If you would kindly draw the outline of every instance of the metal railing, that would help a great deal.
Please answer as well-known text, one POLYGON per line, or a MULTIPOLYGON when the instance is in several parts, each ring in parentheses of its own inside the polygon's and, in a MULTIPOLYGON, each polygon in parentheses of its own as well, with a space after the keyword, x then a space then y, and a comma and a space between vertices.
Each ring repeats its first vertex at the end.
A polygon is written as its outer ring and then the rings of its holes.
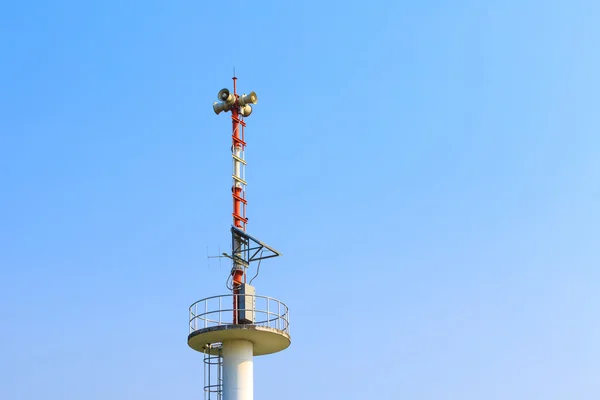
POLYGON ((243 310, 245 316, 251 316, 251 321, 245 321, 244 325, 250 325, 267 327, 279 330, 289 335, 289 311, 287 306, 282 302, 274 298, 264 296, 248 294, 228 294, 224 295, 214 296, 197 301, 190 306, 190 316, 189 323, 190 333, 202 329, 219 326, 230 325, 234 324, 234 298, 237 304, 243 304, 247 306, 235 310, 238 313, 243 310))

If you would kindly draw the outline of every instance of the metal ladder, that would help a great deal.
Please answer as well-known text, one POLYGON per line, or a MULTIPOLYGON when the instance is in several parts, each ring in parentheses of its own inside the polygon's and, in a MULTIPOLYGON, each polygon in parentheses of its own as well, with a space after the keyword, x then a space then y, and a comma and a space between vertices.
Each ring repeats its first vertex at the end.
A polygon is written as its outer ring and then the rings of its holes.
POLYGON ((222 343, 215 343, 213 344, 207 344, 204 354, 204 400, 222 400, 223 382, 223 374, 222 343), (211 354, 216 350, 217 354, 211 354))

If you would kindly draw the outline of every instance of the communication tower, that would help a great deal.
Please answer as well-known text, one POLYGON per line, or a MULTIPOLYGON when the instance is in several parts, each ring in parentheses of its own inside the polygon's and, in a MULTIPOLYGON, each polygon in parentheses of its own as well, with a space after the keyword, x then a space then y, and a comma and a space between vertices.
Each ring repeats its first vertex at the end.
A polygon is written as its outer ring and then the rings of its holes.
POLYGON ((231 252, 222 254, 233 262, 227 281, 227 286, 231 293, 209 297, 193 303, 190 307, 188 344, 191 348, 204 354, 204 400, 253 400, 253 357, 278 352, 287 348, 291 343, 288 306, 276 299, 256 294, 252 282, 257 275, 262 260, 279 256, 279 252, 247 233, 246 201, 245 158, 245 118, 252 113, 252 104, 257 104, 258 99, 255 92, 238 95, 236 85, 237 78, 233 77, 233 92, 223 89, 217 93, 219 101, 212 104, 215 114, 231 111, 232 127, 232 172, 233 224, 231 228, 231 252), (257 274, 247 282, 248 271, 253 263, 257 263, 257 274))

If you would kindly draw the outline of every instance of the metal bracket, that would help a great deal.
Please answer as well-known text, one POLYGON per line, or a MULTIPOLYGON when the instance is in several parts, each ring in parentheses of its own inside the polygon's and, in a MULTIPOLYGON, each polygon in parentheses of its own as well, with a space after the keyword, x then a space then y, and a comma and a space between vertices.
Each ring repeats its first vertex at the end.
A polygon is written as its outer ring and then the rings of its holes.
POLYGON ((232 238, 237 236, 239 244, 238 248, 234 248, 233 251, 232 258, 246 265, 252 262, 276 257, 281 255, 281 253, 271 247, 248 234, 242 230, 241 230, 233 226, 231 228, 232 238))

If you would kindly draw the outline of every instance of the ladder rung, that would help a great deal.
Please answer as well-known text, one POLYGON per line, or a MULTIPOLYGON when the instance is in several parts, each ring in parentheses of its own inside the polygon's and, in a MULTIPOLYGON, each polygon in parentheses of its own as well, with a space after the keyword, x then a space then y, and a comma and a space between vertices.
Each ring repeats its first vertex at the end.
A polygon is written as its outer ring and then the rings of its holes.
POLYGON ((244 204, 247 204, 247 200, 239 196, 234 193, 232 194, 235 199, 238 200, 244 204))
POLYGON ((242 119, 237 118, 232 115, 232 120, 241 124, 242 126, 246 127, 246 125, 245 121, 241 120, 242 119))
POLYGON ((237 137, 232 135, 233 141, 237 143, 242 144, 244 146, 246 146, 246 142, 245 142, 242 140, 238 138, 237 137))
POLYGON ((246 161, 243 159, 239 157, 234 154, 232 154, 232 157, 236 160, 242 163, 242 164, 247 165, 246 161))
POLYGON ((242 179, 234 175, 232 175, 232 178, 237 181, 245 185, 247 185, 246 181, 245 181, 242 179))
POLYGON ((234 213, 232 213, 232 214, 234 218, 234 219, 239 220, 245 223, 247 223, 248 220, 249 219, 245 218, 238 216, 234 213))

